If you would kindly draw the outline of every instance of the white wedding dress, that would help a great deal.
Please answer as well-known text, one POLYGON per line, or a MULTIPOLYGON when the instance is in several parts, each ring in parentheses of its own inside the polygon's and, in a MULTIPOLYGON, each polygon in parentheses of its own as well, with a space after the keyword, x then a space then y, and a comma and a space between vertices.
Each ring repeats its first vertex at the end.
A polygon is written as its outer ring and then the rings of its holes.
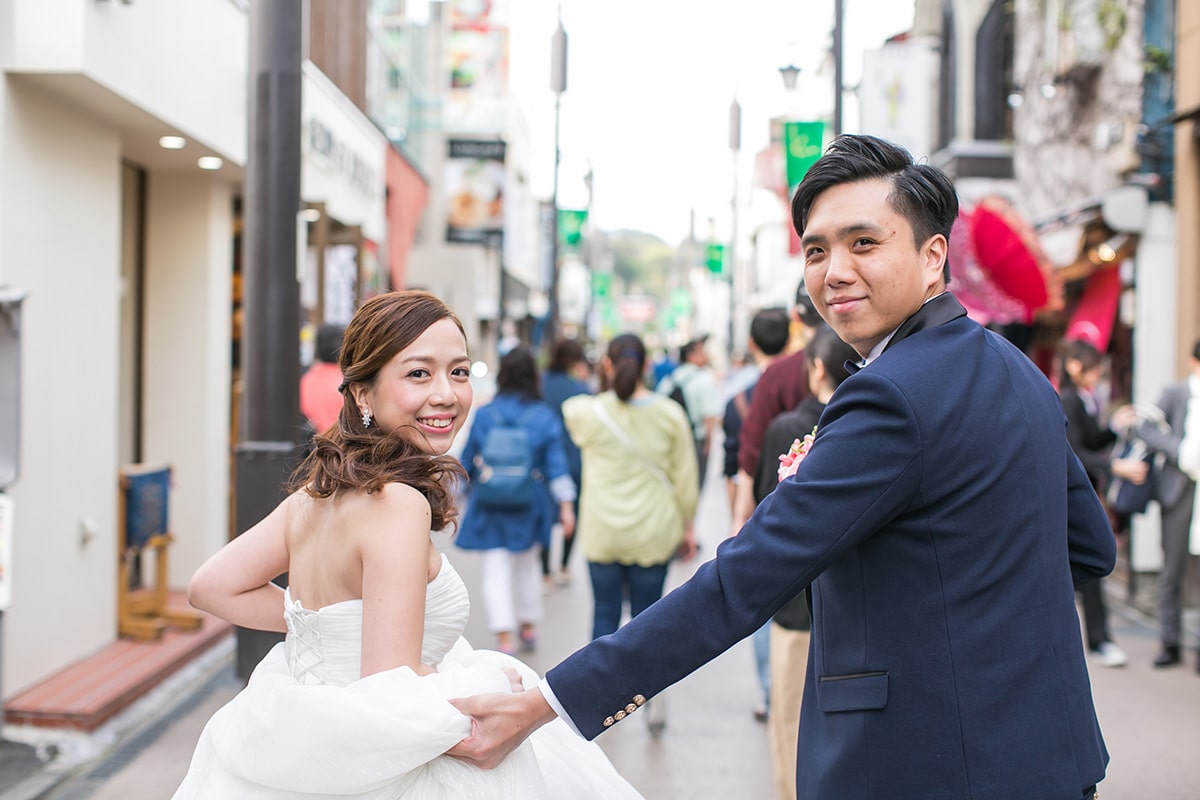
POLYGON ((470 612, 466 586, 443 554, 440 572, 428 585, 422 663, 438 664, 438 673, 420 678, 406 666, 360 679, 362 600, 351 600, 308 611, 285 594, 286 640, 273 648, 253 672, 246 688, 213 715, 202 733, 188 772, 174 800, 270 800, 286 798, 326 798, 446 800, 640 798, 639 794, 621 778, 598 746, 579 737, 560 719, 541 728, 494 770, 482 770, 442 753, 470 734, 471 724, 447 700, 474 694, 512 690, 501 666, 518 668, 528 688, 538 681, 536 674, 518 660, 494 651, 475 651, 461 638, 470 612))

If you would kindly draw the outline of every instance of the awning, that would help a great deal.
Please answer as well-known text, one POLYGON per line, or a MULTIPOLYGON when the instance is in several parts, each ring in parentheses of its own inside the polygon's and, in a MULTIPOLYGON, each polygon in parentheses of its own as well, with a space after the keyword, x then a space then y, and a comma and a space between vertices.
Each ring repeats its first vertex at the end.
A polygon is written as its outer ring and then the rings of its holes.
POLYGON ((1144 187, 1133 184, 1127 184, 1073 204, 1067 205, 1036 218, 1032 223, 1034 230, 1040 235, 1066 227, 1085 224, 1098 217, 1115 232, 1140 234, 1144 229, 1148 207, 1148 194, 1144 187))
POLYGON ((1135 255, 1140 232, 1144 230, 1148 206, 1148 195, 1144 186, 1129 184, 1045 214, 1033 221, 1033 226, 1060 279, 1069 282, 1087 279, 1099 269, 1121 262, 1135 255))

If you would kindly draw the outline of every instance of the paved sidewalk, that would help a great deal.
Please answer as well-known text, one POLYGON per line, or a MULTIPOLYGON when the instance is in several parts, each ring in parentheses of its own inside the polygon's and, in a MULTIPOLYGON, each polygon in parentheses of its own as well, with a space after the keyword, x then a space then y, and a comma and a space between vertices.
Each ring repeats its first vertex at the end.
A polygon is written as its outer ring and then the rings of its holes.
MULTIPOLYGON (((667 702, 667 726, 661 737, 652 737, 645 724, 628 723, 597 739, 619 770, 648 800, 676 800, 681 797, 772 797, 774 792, 765 726, 755 721, 752 712, 758 696, 751 643, 745 641, 663 694, 667 702)), ((217 654, 206 668, 163 688, 156 705, 140 706, 141 720, 126 719, 124 731, 103 745, 80 746, 72 758, 42 772, 18 791, 0 792, 0 800, 162 800, 171 796, 185 774, 197 739, 209 716, 241 688, 234 674, 232 644, 224 654, 217 654)), ((571 584, 546 589, 546 617, 541 627, 538 651, 522 657, 540 674, 588 641, 591 621, 591 593, 581 552, 573 554, 571 584)), ((687 579, 703 560, 710 559, 729 528, 724 489, 719 477, 707 483, 697 523, 702 554, 690 564, 673 564, 668 577, 668 590, 687 579)), ((478 648, 493 646, 482 615, 478 555, 441 542, 475 598, 465 637, 478 648)))
MULTIPOLYGON (((27 761, 9 771, 0 759, 0 800, 48 800, 53 797, 89 796, 57 793, 62 787, 87 784, 94 775, 108 773, 158 740, 163 732, 211 693, 211 687, 221 682, 223 675, 234 681, 232 666, 234 640, 230 636, 169 678, 127 709, 91 734, 66 729, 4 726, 4 739, 17 747, 36 752, 39 759, 32 771, 27 761)), ((169 797, 171 793, 147 792, 142 789, 122 796, 128 799, 169 797)))
MULTIPOLYGON (((752 719, 757 693, 751 644, 745 641, 666 692, 669 725, 661 738, 652 737, 644 723, 624 724, 597 739, 622 774, 649 800, 674 800, 678 798, 775 797, 764 727, 752 719)), ((0 800, 162 800, 171 796, 186 771, 195 744, 208 717, 241 688, 233 670, 233 641, 192 666, 90 738, 57 740, 29 738, 28 744, 59 749, 54 763, 9 786, 3 748, 0 752, 0 800)), ((1200 794, 1200 759, 1194 758, 1192 743, 1200 740, 1200 682, 1192 652, 1183 667, 1160 671, 1149 666, 1158 645, 1153 618, 1124 603, 1125 587, 1111 579, 1107 585, 1114 639, 1131 657, 1128 666, 1111 669, 1089 660, 1095 702, 1112 761, 1100 791, 1105 800, 1195 800, 1200 794)), ((582 558, 574 556, 571 585, 548 589, 539 649, 526 660, 540 674, 586 642, 590 623, 590 591, 582 558)), ((726 533, 728 513, 720 478, 708 482, 697 521, 702 553, 693 564, 672 566, 669 589, 686 579, 702 561, 711 558, 726 533)), ((481 616, 478 555, 446 546, 475 599, 466 637, 479 648, 492 645, 481 616)))

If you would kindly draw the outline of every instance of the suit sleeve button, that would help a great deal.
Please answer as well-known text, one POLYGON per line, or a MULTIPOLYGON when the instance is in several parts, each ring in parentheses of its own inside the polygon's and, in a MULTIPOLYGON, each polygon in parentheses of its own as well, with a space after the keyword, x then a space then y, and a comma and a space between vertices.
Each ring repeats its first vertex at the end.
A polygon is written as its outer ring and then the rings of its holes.
POLYGON ((625 713, 630 714, 637 710, 638 706, 633 703, 629 703, 625 708, 625 713))
POLYGON ((634 696, 633 701, 639 707, 645 704, 646 699, 643 695, 639 694, 634 696))
POLYGON ((619 721, 625 718, 626 714, 625 710, 619 710, 612 716, 615 720, 619 721))
POLYGON ((611 727, 616 721, 613 716, 609 716, 604 720, 603 725, 605 727, 611 727))

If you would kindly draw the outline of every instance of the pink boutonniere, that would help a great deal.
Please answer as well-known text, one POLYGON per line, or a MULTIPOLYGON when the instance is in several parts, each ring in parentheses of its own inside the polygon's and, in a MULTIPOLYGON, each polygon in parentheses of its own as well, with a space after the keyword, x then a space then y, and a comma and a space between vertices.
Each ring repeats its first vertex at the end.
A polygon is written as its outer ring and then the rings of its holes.
POLYGON ((802 439, 794 439, 787 452, 779 456, 780 465, 778 469, 778 480, 782 481, 796 473, 800 463, 807 455, 813 443, 817 430, 815 425, 811 432, 802 439))

